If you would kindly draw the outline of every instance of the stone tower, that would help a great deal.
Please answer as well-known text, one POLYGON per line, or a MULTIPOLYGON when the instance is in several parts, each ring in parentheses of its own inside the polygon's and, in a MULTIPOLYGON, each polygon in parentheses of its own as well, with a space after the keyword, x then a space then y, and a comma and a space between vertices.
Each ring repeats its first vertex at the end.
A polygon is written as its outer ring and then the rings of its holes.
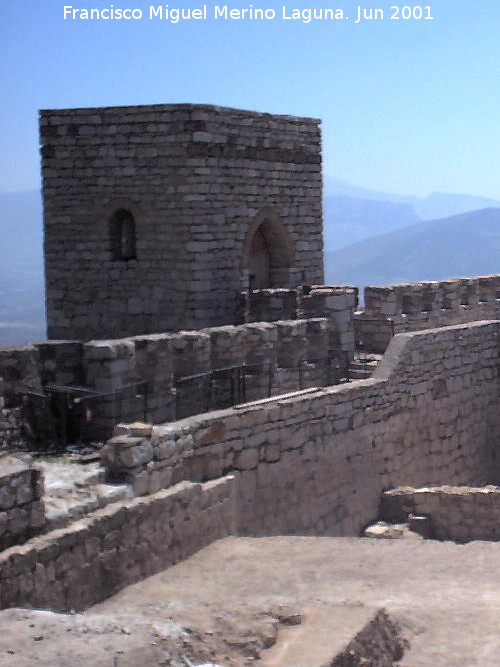
POLYGON ((321 146, 319 120, 266 114, 202 105, 164 105, 41 111, 41 127, 48 338, 105 338, 235 323, 239 293, 243 289, 318 284, 323 281, 321 146))

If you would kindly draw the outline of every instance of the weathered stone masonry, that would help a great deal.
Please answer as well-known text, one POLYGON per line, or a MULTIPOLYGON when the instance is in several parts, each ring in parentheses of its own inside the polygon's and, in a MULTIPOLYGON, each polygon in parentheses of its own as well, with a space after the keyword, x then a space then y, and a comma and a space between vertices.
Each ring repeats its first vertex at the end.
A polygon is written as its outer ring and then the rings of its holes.
POLYGON ((41 111, 41 121, 45 223, 45 246, 48 337, 88 340, 237 323, 238 292, 249 287, 253 251, 269 262, 267 284, 256 286, 291 287, 301 284, 321 284, 323 279, 320 129, 318 120, 249 112, 203 105, 179 105, 41 111))
POLYGON ((331 348, 341 346, 351 355, 354 350, 354 336, 351 315, 355 295, 345 290, 314 290, 304 301, 309 319, 251 323, 242 325, 207 328, 202 330, 146 335, 119 339, 84 342, 74 341, 50 341, 17 348, 0 348, 0 395, 4 396, 7 407, 0 415, 0 436, 5 447, 21 439, 21 413, 19 409, 24 391, 29 387, 38 393, 51 386, 77 386, 106 394, 117 392, 116 398, 109 396, 106 404, 95 400, 92 407, 92 423, 85 435, 100 439, 108 437, 118 420, 146 419, 158 423, 211 409, 304 387, 321 386, 334 382, 334 371, 329 359, 331 348), (213 383, 209 393, 207 373, 229 367, 241 368, 245 379, 245 394, 231 400, 227 375, 213 383), (137 399, 131 391, 120 394, 121 387, 143 382, 140 391, 145 397, 137 399), (174 391, 178 378, 202 374, 200 378, 182 384, 174 391), (316 311, 325 314, 327 318, 312 317, 316 311))
POLYGON ((81 610, 106 598, 121 589, 188 557, 213 541, 234 533, 233 478, 228 477, 202 485, 185 482, 145 498, 139 498, 115 504, 99 510, 69 526, 35 538, 21 546, 11 547, 0 554, 0 604, 2 608, 21 606, 31 608, 46 608, 58 611, 81 610))
POLYGON ((427 522, 426 529, 432 539, 453 540, 460 542, 466 542, 474 540, 483 540, 500 541, 500 489, 496 486, 475 487, 465 486, 458 487, 446 485, 442 486, 417 488, 401 487, 387 491, 382 495, 381 510, 381 518, 387 521, 400 523, 407 522, 410 514, 424 517, 427 522))
POLYGON ((41 499, 43 491, 43 475, 39 469, 16 457, 4 455, 0 457, 0 550, 25 541, 43 530, 45 523, 45 517, 43 505, 41 499))
MULTIPOLYGON (((104 395, 138 383, 148 386, 140 405, 128 401, 101 414, 100 426, 114 427, 118 414, 150 422, 119 425, 101 453, 109 480, 128 482, 138 497, 97 510, 57 531, 52 529, 41 507, 42 478, 39 470, 17 459, 9 462, 0 481, 0 546, 7 547, 0 555, 0 606, 34 606, 63 610, 84 608, 226 536, 288 534, 355 535, 377 517, 381 492, 392 487, 497 483, 498 475, 499 321, 447 325, 498 318, 499 276, 367 289, 365 319, 355 315, 358 337, 367 348, 385 350, 393 332, 422 330, 394 336, 373 378, 332 387, 328 372, 332 349, 339 348, 351 359, 354 352, 353 310, 357 304, 356 289, 322 287, 320 131, 318 121, 197 105, 150 106, 41 112, 49 336, 60 340, 0 351, 0 426, 9 441, 19 433, 18 397, 28 385, 38 392, 94 389, 101 403, 104 395), (247 400, 274 397, 206 413, 204 377, 236 369, 246 373, 247 400), (310 388, 276 397, 299 387, 310 388)), ((217 380, 209 386, 217 405, 227 405, 226 387, 217 380)), ((435 502, 438 490, 414 508, 432 506, 437 525, 446 521, 435 502)))
POLYGON ((366 349, 378 352, 384 352, 392 335, 396 333, 446 326, 488 319, 498 319, 500 315, 500 275, 488 275, 475 277, 392 285, 381 287, 368 286, 364 289, 365 310, 355 314, 354 323, 357 341, 366 349))
POLYGON ((170 424, 155 426, 122 426, 104 450, 103 460, 111 472, 131 481, 137 493, 153 494, 107 507, 62 530, 35 538, 21 547, 12 547, 0 554, 0 577, 3 606, 45 606, 55 609, 82 608, 131 583, 160 570, 220 536, 237 533, 249 535, 289 533, 335 535, 358 535, 359 530, 377 518, 381 490, 403 485, 420 486, 447 484, 479 485, 497 480, 498 399, 499 321, 470 324, 395 336, 374 378, 279 399, 272 402, 201 415, 170 424))
POLYGON ((495 438, 498 431, 497 403, 498 341, 499 322, 491 322, 395 336, 373 379, 332 387, 270 404, 197 416, 172 424, 150 427, 150 434, 122 434, 107 443, 102 456, 111 469, 132 483, 138 493, 147 493, 184 478, 200 482, 228 472, 238 472, 239 530, 253 534, 291 532, 321 534, 355 534, 375 516, 381 490, 402 484, 485 483, 496 477, 495 438))

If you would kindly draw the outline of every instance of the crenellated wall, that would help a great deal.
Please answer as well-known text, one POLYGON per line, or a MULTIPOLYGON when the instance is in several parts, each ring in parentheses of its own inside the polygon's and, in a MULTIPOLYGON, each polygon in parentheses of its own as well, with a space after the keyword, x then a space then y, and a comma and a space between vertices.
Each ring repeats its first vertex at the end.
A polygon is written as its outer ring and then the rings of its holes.
MULTIPOLYGON (((70 433, 67 438, 98 439, 109 437, 115 424, 122 419, 149 421, 159 423, 229 405, 301 388, 332 383, 336 379, 330 368, 331 341, 337 326, 331 319, 320 318, 227 326, 175 333, 144 335, 114 340, 101 340, 84 343, 72 341, 50 341, 17 348, 1 348, 0 353, 0 369, 6 406, 14 410, 23 402, 27 402, 29 412, 32 401, 43 401, 34 413, 66 410, 61 396, 66 393, 77 398, 67 419, 76 420, 75 433, 70 433), (22 395, 28 389, 33 395, 28 399, 22 395)), ((32 428, 43 431, 45 438, 54 437, 49 425, 37 424, 32 428)), ((339 333, 343 341, 353 341, 352 321, 349 334, 339 333)), ((7 417, 1 422, 7 428, 7 417)))
POLYGON ((459 278, 450 280, 391 285, 383 287, 366 287, 364 291, 365 299, 365 309, 353 317, 357 340, 365 349, 377 352, 384 352, 393 333, 426 329, 489 319, 498 319, 500 315, 500 274, 470 278, 459 278))
POLYGON ((241 320, 247 322, 288 320, 320 317, 328 319, 329 331, 329 339, 328 344, 330 349, 339 348, 347 351, 351 359, 354 355, 355 347, 355 342, 353 320, 353 312, 358 304, 358 289, 353 287, 336 287, 321 285, 316 285, 292 289, 268 289, 243 292, 241 296, 241 320))
POLYGON ((395 336, 373 378, 339 386, 300 392, 155 426, 144 424, 121 425, 103 450, 102 461, 114 477, 129 481, 142 497, 108 506, 65 528, 29 540, 21 547, 15 545, 0 554, 0 605, 58 609, 82 609, 111 595, 122 587, 167 567, 220 537, 237 533, 248 535, 278 534, 355 535, 378 516, 381 491, 403 485, 417 487, 442 484, 479 485, 498 481, 497 445, 499 433, 498 382, 500 322, 481 322, 395 336))
POLYGON ((121 427, 103 449, 103 460, 116 477, 132 483, 136 493, 149 493, 182 480, 205 481, 229 472, 237 474, 238 516, 239 531, 249 534, 302 533, 355 535, 365 525, 376 517, 381 490, 403 484, 479 484, 497 480, 496 442, 499 431, 498 404, 499 322, 486 322, 396 335, 372 379, 311 391, 292 396, 193 417, 166 425, 121 427))

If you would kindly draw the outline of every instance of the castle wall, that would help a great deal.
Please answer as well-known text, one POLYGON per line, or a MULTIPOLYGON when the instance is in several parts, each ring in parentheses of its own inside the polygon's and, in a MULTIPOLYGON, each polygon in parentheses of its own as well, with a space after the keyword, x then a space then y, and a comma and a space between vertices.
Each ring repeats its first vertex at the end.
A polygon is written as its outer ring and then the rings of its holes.
POLYGON ((169 425, 122 427, 103 449, 103 462, 118 476, 133 484, 136 493, 148 493, 183 479, 206 481, 229 471, 237 475, 238 529, 244 534, 307 533, 312 534, 354 535, 376 518, 381 490, 401 485, 458 484, 481 484, 496 480, 496 439, 498 432, 498 322, 486 322, 396 335, 373 378, 255 405, 196 416, 169 425))
POLYGON ((21 547, 15 545, 0 554, 0 598, 2 607, 27 606, 60 610, 81 609, 185 557, 214 540, 237 532, 249 535, 285 533, 343 535, 355 535, 377 517, 381 491, 401 485, 462 484, 478 485, 496 480, 497 473, 499 322, 483 322, 395 336, 374 378, 327 389, 314 389, 295 395, 198 416, 163 425, 122 425, 103 450, 103 461, 111 472, 133 483, 136 492, 152 494, 106 507, 63 529, 32 539, 21 547))
POLYGON ((5 407, 4 387, 3 377, 0 377, 0 450, 11 448, 15 448, 17 444, 22 441, 22 422, 21 411, 19 407, 15 408, 9 408, 5 407))
POLYGON ((365 349, 382 353, 386 348, 393 332, 397 333, 458 324, 489 319, 498 319, 500 315, 500 274, 470 278, 464 278, 438 281, 365 288, 365 310, 354 317, 354 324, 357 338, 365 349))
POLYGON ((329 331, 328 349, 341 349, 346 351, 351 359, 354 355, 355 349, 355 336, 353 318, 353 312, 358 303, 358 297, 357 288, 315 285, 296 289, 267 289, 242 292, 240 305, 241 319, 246 322, 276 321, 318 317, 327 318, 329 331))
POLYGON ((438 486, 418 489, 407 487, 393 489, 384 493, 382 497, 381 508, 382 519, 393 522, 408 522, 408 514, 427 517, 430 523, 427 528, 431 538, 442 540, 455 540, 459 542, 477 540, 500 541, 500 490, 495 486, 478 488, 467 486, 438 486))
MULTIPOLYGON (((0 378, 4 372, 3 385, 7 404, 14 410, 21 404, 22 392, 28 388, 42 394, 44 387, 58 385, 82 386, 101 394, 95 397, 90 393, 77 394, 84 409, 79 411, 81 422, 76 428, 84 439, 109 437, 116 423, 124 418, 159 423, 212 409, 301 388, 331 383, 332 377, 328 365, 332 323, 322 317, 305 320, 217 327, 171 334, 152 334, 120 339, 91 341, 85 344, 73 341, 51 341, 18 348, 5 348, 0 351, 0 378), (245 392, 237 384, 243 376, 245 392)), ((11 422, 6 418, 0 421, 0 433, 7 431, 11 422)), ((44 411, 52 409, 49 398, 44 411)))
POLYGON ((211 106, 183 104, 89 109, 47 110, 40 112, 43 178, 48 337, 79 339, 106 338, 236 323, 239 292, 250 284, 248 256, 251 237, 261 223, 272 255, 270 278, 274 287, 292 287, 302 283, 323 282, 320 130, 318 120, 235 110, 211 106), (112 217, 120 208, 129 212, 135 221, 135 252, 127 249, 126 261, 119 258, 112 217))
POLYGON ((0 456, 0 551, 16 544, 20 544, 42 531, 45 523, 45 518, 43 506, 41 499, 43 492, 43 476, 41 470, 14 456, 0 456))
POLYGON ((66 527, 33 539, 21 547, 11 547, 0 554, 0 607, 47 608, 56 611, 82 610, 105 599, 123 588, 182 560, 214 541, 234 532, 234 504, 231 478, 226 477, 219 480, 201 485, 186 482, 148 497, 110 505, 66 527))

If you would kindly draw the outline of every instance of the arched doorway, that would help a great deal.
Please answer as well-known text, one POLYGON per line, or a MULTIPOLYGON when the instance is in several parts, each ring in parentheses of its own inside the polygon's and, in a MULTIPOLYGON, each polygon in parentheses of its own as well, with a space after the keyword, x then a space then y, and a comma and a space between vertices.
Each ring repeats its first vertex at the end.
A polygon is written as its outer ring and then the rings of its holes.
POLYGON ((250 289, 263 289, 271 287, 271 252, 265 237, 260 227, 255 233, 250 244, 249 257, 249 285, 250 289))
POLYGON ((243 288, 254 290, 278 287, 289 287, 290 277, 290 272, 293 266, 293 245, 288 233, 279 216, 273 209, 264 209, 258 215, 249 229, 243 250, 242 267, 243 288))

